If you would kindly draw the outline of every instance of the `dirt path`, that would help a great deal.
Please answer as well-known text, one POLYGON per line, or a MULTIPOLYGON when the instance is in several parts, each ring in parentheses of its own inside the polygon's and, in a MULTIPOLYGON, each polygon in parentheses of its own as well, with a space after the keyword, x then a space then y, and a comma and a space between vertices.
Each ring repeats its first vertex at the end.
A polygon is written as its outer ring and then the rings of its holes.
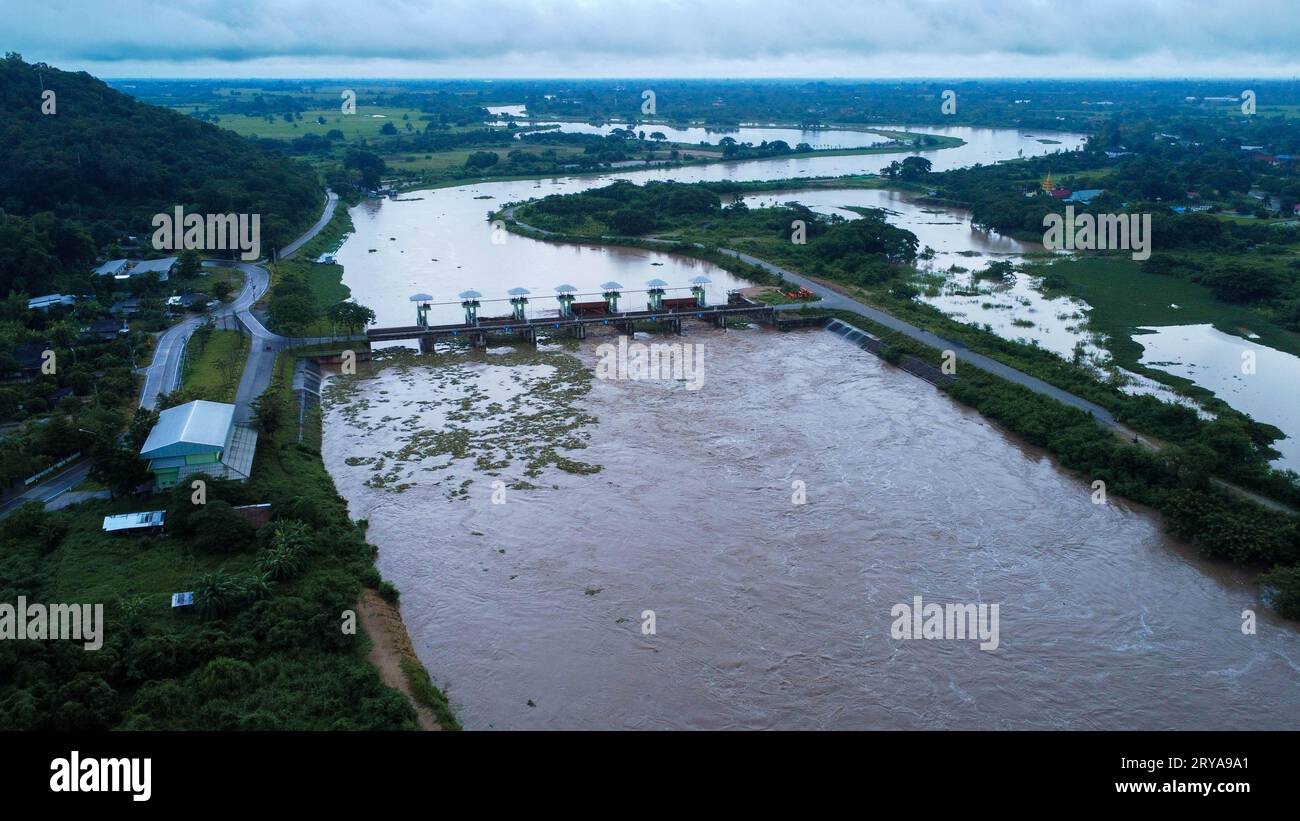
POLYGON ((397 608, 384 600, 373 590, 365 588, 357 609, 361 625, 371 639, 373 646, 367 656, 367 661, 375 666, 385 684, 404 693, 416 711, 419 724, 422 730, 430 731, 442 729, 429 709, 416 701, 400 665, 402 658, 410 658, 418 663, 410 639, 397 608))

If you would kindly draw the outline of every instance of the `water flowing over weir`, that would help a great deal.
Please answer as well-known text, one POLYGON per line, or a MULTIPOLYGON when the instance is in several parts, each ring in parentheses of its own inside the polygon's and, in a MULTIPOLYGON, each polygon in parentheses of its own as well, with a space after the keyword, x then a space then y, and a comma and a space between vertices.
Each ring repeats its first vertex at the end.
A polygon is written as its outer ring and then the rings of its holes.
MULTIPOLYGON (((415 360, 348 384, 332 379, 325 403, 324 457, 355 518, 368 518, 383 575, 397 583, 414 646, 470 728, 1300 728, 1300 635, 1261 605, 1248 573, 1210 563, 1162 534, 1155 517, 1120 501, 1094 506, 1089 485, 925 383, 826 331, 721 331, 691 322, 685 336, 654 340, 704 345, 704 378, 698 391, 676 382, 582 379, 561 353, 481 351, 432 368, 415 360), (936 603, 999 604, 1000 647, 982 652, 975 641, 894 640, 890 609, 917 596, 936 603), (1258 635, 1240 633, 1243 609, 1259 614, 1258 635), (549 446, 569 462, 534 469, 549 446), (493 504, 493 480, 505 482, 506 504, 493 504), (641 633, 644 612, 654 610, 656 634, 641 633), (795 482, 806 488, 807 505, 792 504, 795 482)), ((676 284, 704 272, 719 292, 743 284, 705 263, 652 251, 548 244, 513 236, 494 246, 483 214, 505 202, 607 184, 609 177, 490 183, 412 193, 422 201, 369 203, 352 210, 358 231, 338 253, 355 296, 377 310, 379 325, 410 324, 410 293, 500 292, 517 285, 543 292, 562 280, 586 291, 607 280, 638 283, 657 276, 676 284)), ((897 155, 761 162, 618 174, 630 179, 766 179, 872 170, 897 155)), ((966 161, 1006 159, 1030 139, 990 136, 966 161)), ((595 332, 571 354, 590 372, 608 335, 595 332)))
MULTIPOLYGON (((1154 517, 1120 503, 1093 505, 1089 486, 926 384, 827 332, 707 331, 701 325, 686 341, 705 345, 703 386, 693 392, 674 382, 594 380, 576 405, 599 421, 580 427, 589 447, 564 453, 601 471, 524 476, 521 459, 499 472, 509 486, 523 478, 536 489, 506 489, 506 504, 492 504, 491 477, 469 458, 445 472, 441 454, 383 466, 394 482, 373 488, 374 466, 356 461, 402 449, 474 398, 463 425, 489 438, 531 411, 554 411, 544 390, 511 411, 515 398, 551 375, 476 354, 450 376, 417 364, 363 380, 353 399, 327 403, 324 453, 354 516, 368 518, 382 573, 401 587, 403 613, 421 659, 444 681, 466 727, 931 728, 1300 727, 1300 637, 1257 602, 1249 574, 1209 563, 1163 535, 1154 517), (894 640, 890 608, 919 595, 932 602, 1000 604, 1000 647, 988 653, 971 641, 894 640), (1259 635, 1242 635, 1240 613, 1247 607, 1260 613, 1259 635), (792 504, 794 481, 805 483, 807 505, 792 504), (641 634, 646 610, 655 611, 656 635, 641 634)), ((589 369, 604 338, 591 336, 576 353, 589 369)))

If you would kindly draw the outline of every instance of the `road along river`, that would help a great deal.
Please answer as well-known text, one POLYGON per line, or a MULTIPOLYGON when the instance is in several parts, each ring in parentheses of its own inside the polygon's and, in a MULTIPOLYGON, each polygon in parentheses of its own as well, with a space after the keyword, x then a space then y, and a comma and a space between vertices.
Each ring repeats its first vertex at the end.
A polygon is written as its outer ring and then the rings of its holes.
MULTIPOLYGON (((690 381, 590 379, 614 338, 594 335, 574 351, 450 353, 332 382, 326 405, 324 459, 356 517, 368 519, 383 574, 401 588, 403 614, 422 662, 445 684, 463 722, 472 728, 709 727, 941 728, 1300 727, 1300 635, 1267 612, 1247 574, 1207 562, 1162 534, 1154 517, 1116 501, 1093 505, 1090 486, 927 385, 822 332, 727 331, 689 325, 681 343, 703 346, 698 390, 690 381), (896 607, 931 603, 999 606, 997 649, 970 639, 896 639, 896 607), (1242 633, 1242 611, 1257 613, 1257 633, 1242 633)), ((491 296, 520 284, 542 294, 563 281, 587 290, 612 277, 632 288, 656 275, 676 285, 703 271, 726 288, 727 276, 708 265, 648 251, 549 245, 512 235, 495 245, 484 212, 504 201, 604 184, 605 178, 505 182, 415 193, 353 209, 357 231, 338 254, 355 297, 377 309, 380 324, 411 323, 410 292, 447 295, 471 286, 491 296)), ((634 180, 707 173, 757 179, 790 177, 793 165, 852 162, 859 173, 890 161, 887 155, 780 161, 621 174, 634 180)))

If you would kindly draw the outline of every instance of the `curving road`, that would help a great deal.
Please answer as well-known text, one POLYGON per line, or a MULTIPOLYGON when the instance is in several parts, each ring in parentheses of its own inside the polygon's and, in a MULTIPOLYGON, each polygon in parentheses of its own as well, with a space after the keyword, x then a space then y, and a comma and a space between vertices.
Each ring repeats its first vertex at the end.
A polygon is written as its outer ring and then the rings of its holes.
MULTIPOLYGON (((276 353, 284 348, 309 341, 282 337, 266 329, 252 312, 252 306, 265 294, 270 282, 270 274, 261 263, 232 263, 227 260, 204 260, 204 267, 237 267, 245 276, 244 286, 234 299, 206 316, 191 316, 162 332, 157 339, 153 360, 143 371, 145 377, 139 401, 139 406, 150 410, 156 407, 160 395, 174 391, 178 385, 184 349, 192 333, 210 317, 220 325, 223 320, 241 322, 252 337, 249 354, 237 393, 235 422, 242 424, 249 420, 251 402, 270 385, 276 353)), ((5 517, 18 507, 32 501, 47 503, 86 480, 90 467, 90 459, 83 459, 29 488, 21 494, 0 505, 0 518, 5 517)), ((287 246, 279 256, 282 260, 290 258, 307 242, 316 236, 332 220, 339 197, 328 189, 322 216, 308 231, 287 246)))
POLYGON ((808 304, 855 313, 939 351, 953 350, 958 368, 965 363, 1023 386, 1033 391, 1089 413, 1099 422, 1113 429, 1122 428, 1111 413, 1103 407, 989 357, 906 322, 889 313, 851 298, 828 288, 823 284, 745 253, 728 249, 718 249, 724 253, 778 275, 819 295, 819 302, 776 306, 780 310, 797 310, 808 304))
MULTIPOLYGON (((290 341, 269 331, 252 312, 252 306, 264 296, 270 284, 270 274, 261 263, 233 262, 222 260, 205 260, 204 267, 233 267, 244 273, 244 286, 232 301, 208 315, 219 324, 232 317, 246 328, 252 337, 248 359, 237 396, 236 422, 245 422, 248 417, 248 404, 268 386, 275 353, 290 341), (251 390, 260 383, 262 389, 249 393, 245 391, 245 382, 251 390), (258 378, 249 381, 250 371, 254 371, 258 378), (268 344, 272 345, 273 351, 265 351, 268 344)), ((145 371, 145 379, 140 402, 141 407, 153 409, 160 395, 174 390, 178 385, 184 348, 193 332, 208 319, 206 315, 188 318, 165 331, 158 339, 153 362, 145 371)), ((278 254, 280 259, 291 259, 304 244, 316 236, 332 220, 338 201, 338 195, 328 190, 322 214, 315 224, 278 254)))

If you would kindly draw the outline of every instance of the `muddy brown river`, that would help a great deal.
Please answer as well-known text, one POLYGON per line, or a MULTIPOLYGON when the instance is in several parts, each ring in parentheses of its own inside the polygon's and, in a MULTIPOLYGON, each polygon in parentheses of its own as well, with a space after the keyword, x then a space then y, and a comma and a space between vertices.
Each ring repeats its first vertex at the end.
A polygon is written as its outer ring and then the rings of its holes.
POLYGON ((587 393, 571 355, 592 372, 609 337, 591 336, 573 354, 490 351, 383 369, 352 382, 335 379, 326 409, 324 455, 354 517, 368 519, 382 574, 397 583, 414 646, 468 728, 888 728, 893 729, 1300 728, 1300 634, 1263 607, 1247 573, 1211 563, 1163 535, 1153 515, 1117 500, 1094 505, 1090 485, 931 387, 824 331, 727 331, 688 324, 681 342, 702 345, 704 369, 696 386, 671 379, 592 379, 587 393), (970 638, 895 638, 894 608, 919 596, 927 603, 999 605, 998 645, 989 651, 970 638), (1243 609, 1257 614, 1257 633, 1243 634, 1243 609), (545 465, 548 446, 569 461, 545 465))

